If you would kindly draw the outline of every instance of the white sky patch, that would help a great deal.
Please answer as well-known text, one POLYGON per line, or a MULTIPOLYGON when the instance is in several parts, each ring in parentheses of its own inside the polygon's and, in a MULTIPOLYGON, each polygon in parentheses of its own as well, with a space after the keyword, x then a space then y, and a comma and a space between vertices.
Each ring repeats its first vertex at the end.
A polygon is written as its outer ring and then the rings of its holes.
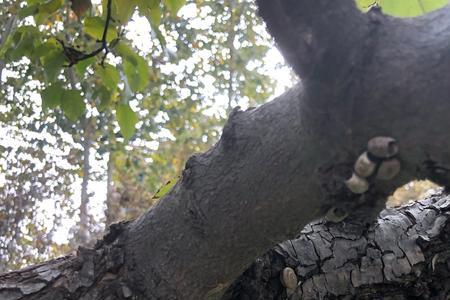
POLYGON ((136 12, 127 26, 127 30, 126 37, 132 41, 134 46, 141 52, 147 54, 149 53, 149 49, 153 48, 153 40, 151 34, 151 28, 150 24, 147 19, 147 18, 139 16, 136 12))

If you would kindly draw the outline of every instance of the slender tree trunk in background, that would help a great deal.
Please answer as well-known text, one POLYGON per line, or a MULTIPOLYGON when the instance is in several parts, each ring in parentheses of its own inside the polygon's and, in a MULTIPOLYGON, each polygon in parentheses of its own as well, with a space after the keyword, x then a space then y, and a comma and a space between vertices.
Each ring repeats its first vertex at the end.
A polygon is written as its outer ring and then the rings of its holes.
POLYGON ((90 217, 88 209, 89 199, 88 186, 90 178, 90 152, 92 145, 92 125, 90 119, 86 119, 84 123, 84 135, 82 143, 83 147, 83 161, 82 170, 83 174, 81 186, 81 197, 79 212, 79 216, 80 220, 78 226, 76 236, 76 240, 78 244, 83 245, 88 245, 91 240, 89 230, 90 217))
POLYGON ((0 297, 13 299, 220 299, 237 278, 259 257, 277 244, 295 236, 302 227, 326 214, 332 219, 347 214, 347 224, 357 224, 355 230, 339 229, 319 222, 306 230, 298 242, 292 242, 295 253, 280 245, 284 258, 296 256, 297 261, 279 260, 283 266, 292 266, 301 281, 301 295, 296 288, 292 297, 352 298, 352 293, 376 300, 381 295, 405 297, 405 286, 411 295, 425 299, 442 299, 447 290, 448 252, 447 200, 443 194, 434 202, 405 213, 382 216, 383 221, 372 229, 367 228, 384 206, 386 197, 398 187, 414 179, 428 178, 444 186, 450 186, 449 80, 450 60, 450 6, 415 19, 400 20, 385 16, 377 9, 363 15, 352 0, 258 0, 260 11, 285 57, 302 79, 300 83, 270 103, 245 111, 233 110, 219 142, 206 152, 192 156, 187 162, 181 178, 171 191, 146 213, 132 222, 112 225, 110 231, 94 249, 80 249, 76 257, 64 258, 35 268, 3 275, 0 279, 0 297), (356 159, 366 150, 369 139, 379 135, 395 137, 400 151, 396 158, 401 161, 401 172, 391 180, 381 180, 375 176, 369 177, 369 190, 361 195, 351 192, 344 183, 351 175, 356 159), (368 289, 370 293, 363 294, 359 289, 368 289), (426 291, 420 295, 422 285, 426 291))
MULTIPOLYGON (((87 245, 92 242, 89 231, 89 225, 90 219, 88 209, 89 198, 88 187, 90 176, 90 152, 92 145, 92 139, 93 129, 92 120, 90 118, 82 120, 83 135, 82 144, 83 149, 82 174, 83 174, 81 186, 81 191, 79 213, 79 222, 77 225, 75 236, 75 240, 78 245, 87 245)), ((72 66, 66 70, 70 85, 73 89, 77 89, 76 83, 78 82, 72 66)))
POLYGON ((109 152, 108 158, 107 169, 107 184, 106 205, 106 209, 105 213, 106 221, 106 225, 110 225, 114 220, 115 222, 113 208, 118 205, 116 204, 114 205, 113 201, 118 199, 113 198, 113 180, 112 175, 113 177, 114 164, 112 154, 112 152, 109 152))
MULTIPOLYGON (((5 27, 4 27, 0 37, 0 48, 2 47, 17 24, 17 16, 13 15, 12 14, 6 23, 5 27)), ((2 73, 5 67, 5 61, 1 59, 0 60, 0 88, 2 88, 2 83, 1 79, 2 77, 2 73)))
POLYGON ((228 69, 230 77, 228 81, 228 105, 227 112, 230 113, 232 108, 233 102, 235 99, 234 83, 235 73, 234 68, 235 70, 235 52, 236 50, 234 46, 235 32, 234 28, 237 24, 235 22, 235 17, 234 8, 235 4, 234 0, 226 0, 226 6, 229 10, 230 18, 228 22, 227 21, 228 26, 228 30, 227 45, 230 52, 228 62, 228 69))

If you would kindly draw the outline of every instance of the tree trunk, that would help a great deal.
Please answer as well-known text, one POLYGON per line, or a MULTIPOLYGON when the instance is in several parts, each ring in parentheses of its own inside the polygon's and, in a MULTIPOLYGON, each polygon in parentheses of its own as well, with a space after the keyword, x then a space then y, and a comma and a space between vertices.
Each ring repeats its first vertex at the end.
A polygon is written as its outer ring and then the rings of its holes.
MULTIPOLYGON (((62 268, 66 278, 91 276, 80 288, 87 299, 218 299, 255 259, 277 244, 296 235, 298 229, 325 214, 332 220, 345 216, 353 222, 371 222, 383 207, 386 197, 397 187, 417 178, 428 178, 448 187, 450 176, 450 134, 448 130, 450 110, 450 86, 446 75, 450 69, 450 7, 445 8, 422 17, 404 20, 387 17, 376 9, 367 14, 359 13, 352 0, 333 1, 329 0, 259 0, 260 11, 286 58, 302 78, 302 82, 280 97, 258 108, 245 111, 233 110, 218 143, 205 153, 192 156, 187 162, 181 178, 174 188, 149 211, 133 222, 123 225, 94 250, 85 250, 89 255, 78 254, 83 262, 75 272, 74 258, 65 259, 62 268), (352 173, 355 161, 367 148, 367 141, 376 136, 394 137, 401 152, 394 158, 401 161, 401 171, 395 178, 388 180, 377 179, 387 160, 375 159, 378 174, 368 177, 369 190, 363 194, 353 193, 345 183, 352 173)), ((381 252, 372 247, 366 263, 370 266, 371 259, 390 263, 391 271, 382 270, 390 281, 408 272, 418 254, 398 258, 402 251, 381 252)), ((309 284, 305 273, 304 295, 314 291, 340 293, 334 290, 341 277, 335 275, 313 277, 309 284)), ((363 268, 351 278, 354 288, 379 280, 365 275, 363 268)), ((361 236, 355 240, 339 239, 339 243, 349 243, 360 256, 366 247, 361 236)), ((56 290, 68 285, 67 280, 40 291, 57 299, 56 290)), ((2 276, 0 284, 19 285, 15 280, 23 273, 2 276)), ((337 268, 352 254, 335 249, 337 268)), ((63 288, 69 295, 74 288, 63 288)), ((418 249, 411 245, 401 250, 418 249)), ((369 289, 374 290, 379 285, 373 284, 369 289)))
POLYGON ((113 183, 113 176, 114 164, 112 152, 109 152, 108 158, 107 169, 107 184, 106 205, 106 212, 105 210, 106 223, 108 226, 114 221, 114 217, 115 213, 114 210, 117 205, 117 203, 112 203, 118 200, 113 195, 114 190, 113 183))
MULTIPOLYGON (((17 24, 17 17, 13 15, 6 21, 5 27, 1 30, 3 31, 0 37, 0 48, 4 45, 9 36, 17 24)), ((0 58, 0 88, 3 88, 2 79, 2 74, 4 69, 6 65, 4 60, 0 58)))
POLYGON ((79 212, 79 216, 80 220, 77 227, 76 238, 77 243, 84 246, 88 245, 91 240, 90 236, 89 227, 90 219, 88 209, 89 200, 88 185, 90 178, 90 152, 92 144, 92 140, 91 136, 92 132, 92 128, 91 119, 86 119, 84 123, 84 134, 82 143, 83 147, 83 163, 82 168, 83 174, 81 186, 81 195, 79 212))

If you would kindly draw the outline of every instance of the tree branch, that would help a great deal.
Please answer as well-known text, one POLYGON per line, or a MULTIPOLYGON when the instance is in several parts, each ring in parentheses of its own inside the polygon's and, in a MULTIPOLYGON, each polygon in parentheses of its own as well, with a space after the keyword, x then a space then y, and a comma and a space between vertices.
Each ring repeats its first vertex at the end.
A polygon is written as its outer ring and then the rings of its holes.
MULTIPOLYGON (((130 228, 129 267, 141 274, 134 281, 142 280, 145 294, 155 297, 159 295, 172 295, 177 299, 190 294, 191 299, 201 299, 215 293, 220 294, 257 254, 285 239, 307 223, 334 207, 350 213, 349 219, 358 218, 367 221, 372 220, 384 205, 384 199, 398 187, 416 178, 429 178, 444 185, 450 185, 450 135, 448 128, 450 86, 446 77, 449 69, 450 12, 448 8, 411 21, 386 17, 376 10, 368 15, 373 27, 364 44, 368 51, 359 54, 356 65, 349 61, 351 71, 347 76, 335 78, 334 84, 325 84, 310 78, 277 99, 256 109, 244 112, 234 111, 224 129, 220 142, 207 152, 193 157, 188 161, 181 180, 167 197, 161 200, 152 210, 132 224, 130 228), (369 179, 369 191, 361 195, 350 194, 343 183, 351 174, 356 159, 365 150, 370 139, 379 135, 396 137, 400 151, 401 171, 393 180, 369 179), (148 258, 152 258, 148 264, 140 264, 148 258)), ((341 56, 333 55, 337 63, 329 65, 329 72, 334 73, 341 56)), ((338 46, 338 54, 344 48, 338 46)))
POLYGON ((302 79, 311 78, 318 80, 332 82, 341 76, 347 76, 350 69, 364 45, 365 37, 369 32, 369 20, 356 7, 353 0, 338 1, 326 0, 311 1, 307 0, 258 0, 259 11, 267 25, 268 30, 274 38, 284 57, 302 79))
POLYGON ((62 40, 57 39, 63 48, 64 54, 69 62, 69 65, 66 67, 70 67, 79 62, 90 58, 95 56, 104 51, 104 54, 101 63, 103 65, 107 55, 109 53, 109 49, 107 41, 107 37, 108 29, 110 22, 111 18, 111 14, 112 0, 108 0, 107 5, 107 12, 106 19, 101 41, 100 40, 101 46, 90 53, 84 53, 70 46, 66 46, 62 40))
POLYGON ((361 222, 350 221, 337 224, 332 224, 322 220, 314 222, 305 227, 296 239, 283 242, 255 262, 233 285, 228 292, 226 299, 286 299, 286 294, 290 294, 290 299, 304 300, 349 298, 356 299, 445 299, 449 289, 449 280, 448 263, 450 255, 450 246, 448 239, 450 232, 450 196, 440 193, 427 199, 399 208, 383 210, 378 219, 368 228, 361 222), (285 289, 280 280, 280 273, 286 266, 294 269, 299 283, 294 289, 285 289))

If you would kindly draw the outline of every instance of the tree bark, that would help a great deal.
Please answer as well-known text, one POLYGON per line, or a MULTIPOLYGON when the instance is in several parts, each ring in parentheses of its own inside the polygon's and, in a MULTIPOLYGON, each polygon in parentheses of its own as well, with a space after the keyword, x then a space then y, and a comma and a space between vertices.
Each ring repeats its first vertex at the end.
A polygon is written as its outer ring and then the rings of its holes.
POLYGON ((23 300, 34 299, 47 300, 77 299, 81 300, 102 299, 137 299, 126 284, 127 273, 122 267, 124 263, 124 242, 122 234, 126 223, 118 223, 110 226, 108 234, 91 249, 80 247, 76 253, 42 264, 0 275, 0 300, 23 300))
POLYGON ((345 221, 341 223, 331 223, 322 219, 308 224, 297 238, 283 242, 260 258, 232 285, 224 299, 287 299, 315 299, 446 299, 450 291, 450 246, 448 242, 450 231, 450 197, 446 194, 439 194, 424 200, 399 208, 384 210, 376 221, 368 228, 363 222, 345 221), (298 276, 298 284, 295 290, 286 289, 281 282, 280 274, 285 267, 293 268, 298 276))
MULTIPOLYGON (((224 296, 222 300, 309 299, 445 299, 450 292, 450 246, 448 242, 450 233, 450 195, 442 193, 404 207, 383 210, 378 219, 369 228, 365 222, 350 220, 339 223, 334 223, 321 219, 308 224, 295 239, 280 243, 253 263, 232 285, 224 296), (285 289, 279 275, 287 267, 294 269, 299 282, 296 289, 285 289)), ((112 226, 104 241, 98 243, 94 249, 79 248, 76 256, 68 256, 50 262, 0 276, 0 300, 55 299, 146 299, 132 294, 133 283, 127 282, 123 264, 126 259, 123 252, 124 243, 120 236, 127 223, 120 223, 112 226)))
MULTIPOLYGON (((104 279, 105 274, 113 273, 116 287, 126 286, 127 293, 119 294, 118 289, 110 288, 116 295, 110 299, 219 299, 239 275, 259 256, 278 243, 292 237, 308 223, 331 211, 342 211, 354 222, 370 222, 382 209, 386 197, 397 187, 415 178, 429 178, 447 187, 450 179, 450 135, 448 128, 450 86, 446 75, 450 69, 450 7, 445 8, 419 18, 401 20, 384 16, 378 9, 362 15, 351 0, 340 1, 324 0, 258 0, 261 13, 284 54, 302 78, 302 82, 280 97, 258 108, 245 111, 234 109, 219 142, 205 153, 192 156, 187 162, 181 178, 174 188, 149 211, 133 222, 122 226, 118 237, 121 247, 117 251, 123 262, 112 260, 115 272, 107 272, 102 262, 102 246, 93 250, 99 258, 93 260, 95 281, 87 288, 93 299, 109 299, 96 289, 96 284, 104 279), (394 137, 400 149, 401 171, 393 180, 384 181, 369 177, 370 189, 362 195, 352 193, 343 182, 350 177, 355 160, 367 147, 367 140, 380 135, 394 137)), ((381 253, 391 262, 397 258, 398 254, 381 253)), ((337 252, 344 260, 349 254, 337 252)), ((362 275, 354 285, 367 279, 362 275)), ((49 293, 57 288, 53 286, 45 289, 49 293)), ((404 258, 400 267, 408 268, 404 258)))

